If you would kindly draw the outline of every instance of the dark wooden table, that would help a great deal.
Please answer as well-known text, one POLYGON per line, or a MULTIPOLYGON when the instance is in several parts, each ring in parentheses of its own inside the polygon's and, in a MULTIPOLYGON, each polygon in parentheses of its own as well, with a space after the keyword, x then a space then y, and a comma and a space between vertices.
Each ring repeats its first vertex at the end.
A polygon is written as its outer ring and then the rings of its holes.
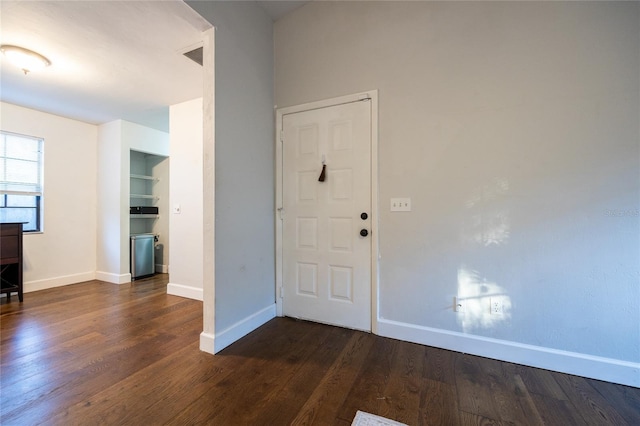
POLYGON ((18 292, 19 302, 23 302, 23 245, 22 241, 23 233, 23 223, 0 223, 0 294, 6 293, 9 301, 12 292, 18 292))

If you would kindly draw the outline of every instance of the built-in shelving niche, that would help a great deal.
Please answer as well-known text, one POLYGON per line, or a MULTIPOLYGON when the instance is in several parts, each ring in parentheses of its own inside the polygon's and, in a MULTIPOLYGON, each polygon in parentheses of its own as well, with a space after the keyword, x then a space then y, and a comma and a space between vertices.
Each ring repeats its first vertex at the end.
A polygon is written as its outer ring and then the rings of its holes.
POLYGON ((158 207, 158 214, 130 214, 130 234, 152 233, 159 236, 159 240, 156 246, 156 260, 163 259, 163 251, 168 249, 169 222, 168 218, 169 176, 169 158, 166 157, 130 150, 130 206, 153 206, 158 207))

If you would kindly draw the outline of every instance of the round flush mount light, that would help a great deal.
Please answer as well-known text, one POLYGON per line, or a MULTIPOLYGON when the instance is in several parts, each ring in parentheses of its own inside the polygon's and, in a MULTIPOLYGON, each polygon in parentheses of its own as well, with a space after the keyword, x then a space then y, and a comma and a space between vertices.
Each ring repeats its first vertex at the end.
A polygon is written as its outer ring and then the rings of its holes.
POLYGON ((39 70, 51 65, 51 62, 45 57, 38 53, 22 47, 11 45, 1 45, 0 50, 9 61, 21 69, 26 74, 32 71, 39 70))

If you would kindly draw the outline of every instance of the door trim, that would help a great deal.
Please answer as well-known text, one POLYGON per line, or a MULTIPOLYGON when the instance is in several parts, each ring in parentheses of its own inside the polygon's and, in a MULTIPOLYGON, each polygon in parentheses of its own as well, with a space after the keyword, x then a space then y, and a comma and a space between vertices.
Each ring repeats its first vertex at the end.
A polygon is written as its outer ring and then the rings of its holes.
POLYGON ((378 301, 379 289, 379 282, 378 261, 379 257, 378 232, 378 100, 378 90, 363 92, 304 104, 276 109, 276 138, 275 142, 276 166, 275 234, 276 268, 275 292, 276 302, 276 312, 279 317, 283 316, 283 302, 282 298, 283 286, 282 278, 283 274, 283 248, 282 235, 283 229, 281 217, 283 202, 283 145, 283 120, 285 115, 361 101, 368 98, 371 105, 371 115, 370 119, 371 131, 371 236, 371 281, 370 285, 371 291, 371 330, 373 334, 378 334, 378 319, 379 305, 378 301))

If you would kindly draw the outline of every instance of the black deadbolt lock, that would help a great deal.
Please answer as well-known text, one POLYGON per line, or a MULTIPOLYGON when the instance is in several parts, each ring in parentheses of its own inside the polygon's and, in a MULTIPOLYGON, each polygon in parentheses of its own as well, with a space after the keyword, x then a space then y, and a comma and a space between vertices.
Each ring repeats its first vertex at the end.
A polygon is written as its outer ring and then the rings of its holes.
POLYGON ((368 235, 368 231, 367 229, 363 229, 360 231, 360 235, 363 237, 366 237, 368 235))
POLYGON ((368 217, 367 213, 363 212, 360 216, 362 220, 366 220, 368 217))

